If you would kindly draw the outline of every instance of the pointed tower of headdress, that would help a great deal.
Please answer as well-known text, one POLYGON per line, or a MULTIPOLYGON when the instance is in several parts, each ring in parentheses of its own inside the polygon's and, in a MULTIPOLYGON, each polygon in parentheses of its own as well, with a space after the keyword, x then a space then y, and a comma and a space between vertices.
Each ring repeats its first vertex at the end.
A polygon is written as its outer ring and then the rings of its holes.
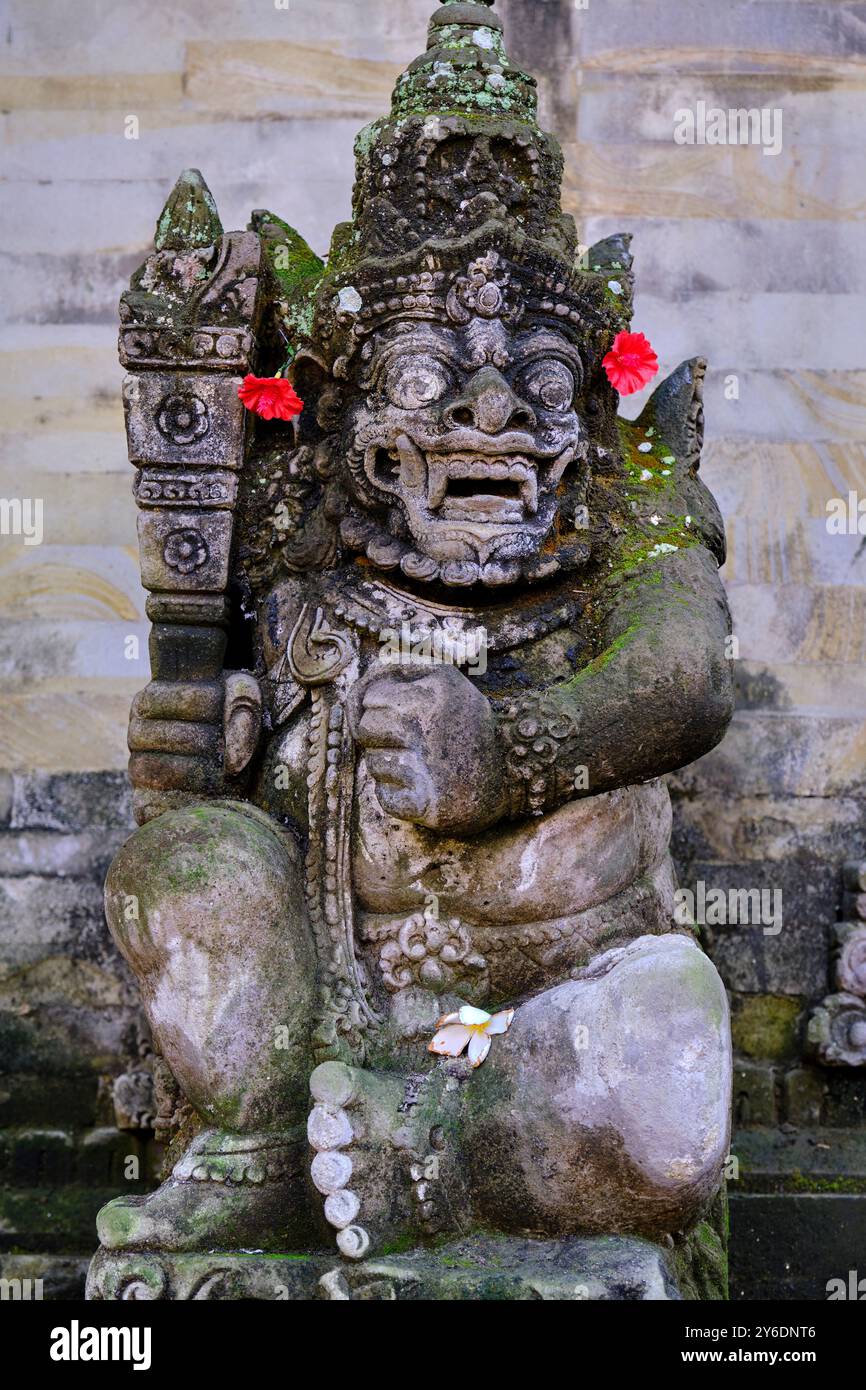
POLYGON ((356 141, 357 174, 351 227, 339 228, 331 261, 400 254, 434 239, 454 240, 490 220, 504 221, 571 262, 577 238, 573 220, 562 216, 560 202, 563 161, 558 143, 537 126, 537 82, 514 65, 506 52, 502 22, 486 0, 448 0, 431 17, 426 51, 399 77, 393 94, 391 114, 363 130, 356 141))
MULTIPOLYGON (((473 276, 481 287, 495 268, 503 304, 514 322, 526 311, 603 347, 626 322, 631 299, 628 266, 621 263, 620 296, 608 292, 606 267, 582 267, 576 262, 577 234, 573 218, 561 210, 563 159, 558 141, 538 127, 536 80, 514 65, 507 54, 502 23, 489 0, 447 0, 431 17, 427 48, 396 81, 390 114, 368 125, 357 137, 353 219, 335 228, 326 273, 320 285, 313 337, 333 363, 352 351, 355 344, 394 314, 455 320, 454 296, 470 293, 473 276)), ((475 297, 472 310, 484 313, 484 299, 475 297)), ((487 292, 487 307, 498 301, 492 288, 487 292)))

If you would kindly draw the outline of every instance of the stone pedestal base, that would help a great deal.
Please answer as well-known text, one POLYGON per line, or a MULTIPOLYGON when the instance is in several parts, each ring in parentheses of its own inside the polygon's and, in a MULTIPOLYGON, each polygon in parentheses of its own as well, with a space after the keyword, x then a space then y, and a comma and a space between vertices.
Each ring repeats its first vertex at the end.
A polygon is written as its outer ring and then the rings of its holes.
POLYGON ((271 1255, 244 1253, 184 1255, 99 1251, 91 1264, 86 1287, 89 1300, 391 1300, 458 1300, 673 1301, 681 1298, 666 1252, 643 1240, 615 1237, 544 1242, 504 1237, 471 1237, 436 1249, 378 1256, 355 1264, 328 1253, 271 1255))

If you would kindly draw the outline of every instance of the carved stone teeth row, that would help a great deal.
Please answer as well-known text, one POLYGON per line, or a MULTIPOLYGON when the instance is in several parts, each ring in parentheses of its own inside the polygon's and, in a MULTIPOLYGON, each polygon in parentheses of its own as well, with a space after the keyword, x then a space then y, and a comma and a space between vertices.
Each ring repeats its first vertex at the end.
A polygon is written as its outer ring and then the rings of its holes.
MULTIPOLYGON (((432 509, 438 508, 446 498, 449 480, 456 479, 502 481, 511 480, 524 484, 535 481, 535 474, 531 473, 526 463, 486 462, 480 459, 464 463, 442 459, 427 458, 428 478, 428 506, 432 509)), ((533 506, 537 501, 537 488, 524 488, 524 502, 533 506)))
POLYGON ((345 1258, 362 1259, 371 1247, 369 1233, 356 1222, 361 1206, 360 1196, 348 1186, 354 1171, 353 1159, 349 1149, 355 1137, 349 1112, 354 1099, 354 1079, 349 1069, 336 1064, 326 1064, 313 1072, 310 1084, 314 1105, 308 1120, 307 1132, 310 1145, 316 1152, 311 1165, 311 1176, 318 1191, 325 1197, 324 1212, 327 1221, 337 1231, 336 1244, 345 1258))

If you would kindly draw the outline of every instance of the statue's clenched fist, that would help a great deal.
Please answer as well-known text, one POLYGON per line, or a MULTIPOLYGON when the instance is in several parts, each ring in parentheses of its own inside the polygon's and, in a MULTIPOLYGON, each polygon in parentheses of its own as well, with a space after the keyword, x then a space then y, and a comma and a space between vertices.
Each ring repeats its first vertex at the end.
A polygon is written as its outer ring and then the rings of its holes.
POLYGON ((496 718, 486 697, 455 666, 381 668, 361 682, 355 691, 351 714, 353 733, 364 754, 367 769, 375 784, 378 799, 385 813, 445 833, 475 833, 487 828, 506 812, 506 800, 502 762, 497 746, 496 718))

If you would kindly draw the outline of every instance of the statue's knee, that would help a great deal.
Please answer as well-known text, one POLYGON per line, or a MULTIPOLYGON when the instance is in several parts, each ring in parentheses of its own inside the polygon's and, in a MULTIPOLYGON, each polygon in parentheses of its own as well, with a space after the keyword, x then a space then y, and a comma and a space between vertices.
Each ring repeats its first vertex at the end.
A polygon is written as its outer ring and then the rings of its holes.
POLYGON ((260 1127, 292 1113, 302 1105, 316 1001, 316 960, 303 897, 303 861, 296 847, 265 814, 242 803, 214 802, 167 812, 143 825, 120 850, 110 869, 106 886, 107 914, 118 945, 135 972, 157 1045, 195 1108, 212 1123, 241 1131, 260 1127))
POLYGON ((624 951, 608 973, 592 984, 583 999, 578 985, 572 1011, 572 1042, 575 1060, 575 1083, 581 1093, 588 1090, 593 1098, 587 1110, 598 1129, 615 1131, 625 1159, 638 1175, 648 1198, 673 1214, 678 1210, 684 1218, 716 1189, 722 1164, 728 1150, 731 1068, 728 1006, 723 984, 711 960, 690 939, 674 935, 640 940, 624 951))
POLYGON ((265 814, 244 803, 214 802, 171 810, 141 826, 120 849, 108 872, 105 893, 107 919, 119 948, 135 969, 152 970, 182 937, 203 949, 248 951, 255 942, 264 947, 270 934, 285 933, 287 919, 303 917, 301 856, 295 845, 265 814))
MULTIPOLYGON (((688 938, 644 938, 599 960, 585 977, 541 994, 519 1009, 509 1033, 495 1044, 480 1087, 491 1092, 485 1112, 495 1117, 487 1136, 504 1170, 518 1168, 528 1222, 547 1230, 630 1230, 652 1235, 688 1226, 717 1187, 727 1150, 731 1068, 727 1003, 722 983, 710 960, 688 938)), ((496 1161, 483 1181, 494 1193, 496 1161)))

